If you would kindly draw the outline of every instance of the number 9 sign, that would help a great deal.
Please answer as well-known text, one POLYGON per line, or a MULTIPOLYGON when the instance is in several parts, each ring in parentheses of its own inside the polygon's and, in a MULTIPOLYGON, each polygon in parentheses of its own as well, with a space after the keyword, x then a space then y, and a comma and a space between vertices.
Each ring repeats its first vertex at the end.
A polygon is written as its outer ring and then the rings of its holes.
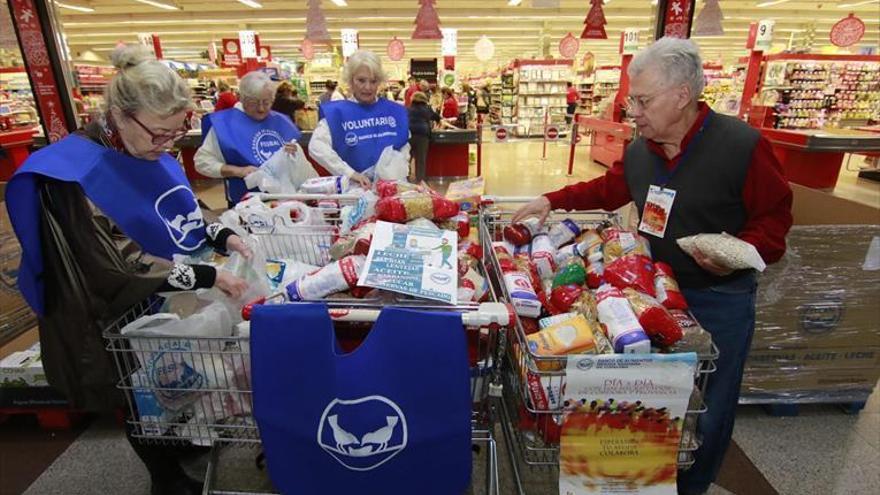
POLYGON ((761 20, 758 24, 757 32, 755 40, 754 50, 759 51, 766 51, 770 49, 772 43, 773 33, 775 22, 774 20, 761 20))

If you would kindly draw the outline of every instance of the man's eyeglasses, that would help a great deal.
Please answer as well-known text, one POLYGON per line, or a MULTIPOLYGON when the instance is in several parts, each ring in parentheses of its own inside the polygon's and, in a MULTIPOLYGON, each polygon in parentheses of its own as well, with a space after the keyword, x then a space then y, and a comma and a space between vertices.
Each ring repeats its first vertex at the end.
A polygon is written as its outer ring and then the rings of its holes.
POLYGON ((252 105, 256 107, 271 107, 275 101, 271 99, 263 99, 245 98, 242 104, 252 105))
POLYGON ((133 115, 129 115, 130 118, 141 127, 144 131, 150 135, 152 144, 157 145, 165 144, 170 141, 174 142, 180 139, 186 135, 190 127, 188 119, 185 119, 184 126, 177 130, 170 133, 162 134, 156 133, 151 130, 141 122, 133 115))
POLYGON ((627 96, 625 102, 626 100, 626 106, 628 110, 639 109, 643 110, 647 108, 661 93, 659 93, 649 96, 627 96))

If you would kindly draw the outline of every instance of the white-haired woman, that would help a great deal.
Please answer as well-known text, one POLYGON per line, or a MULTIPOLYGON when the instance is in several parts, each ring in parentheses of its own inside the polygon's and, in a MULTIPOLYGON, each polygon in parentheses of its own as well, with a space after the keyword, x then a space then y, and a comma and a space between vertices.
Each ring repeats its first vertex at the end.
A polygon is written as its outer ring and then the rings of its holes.
POLYGON ((352 96, 349 100, 328 102, 320 106, 320 119, 309 143, 309 155, 332 174, 346 176, 366 188, 370 188, 373 177, 373 169, 384 149, 390 146, 404 154, 406 162, 409 163, 409 150, 408 115, 405 107, 378 96, 379 87, 387 80, 379 58, 372 52, 359 50, 348 59, 343 71, 343 78, 348 85, 352 96))
MULTIPOLYGON (((26 301, 38 315, 42 360, 49 383, 65 395, 74 408, 102 412, 122 406, 123 398, 116 387, 118 372, 102 338, 102 327, 120 317, 128 308, 157 292, 216 287, 238 299, 248 287, 243 280, 209 266, 171 263, 175 254, 192 254, 208 246, 218 249, 236 250, 249 257, 250 251, 237 235, 218 224, 205 225, 200 207, 179 163, 167 153, 174 141, 186 133, 185 120, 191 104, 189 87, 178 75, 160 63, 149 59, 141 47, 124 47, 113 53, 112 59, 119 71, 107 87, 105 118, 33 154, 15 174, 6 188, 7 208, 22 249, 18 285, 26 301)), ((153 493, 178 494, 199 493, 197 484, 184 475, 173 450, 131 442, 151 474, 153 493)))
POLYGON ((210 114, 202 121, 203 142, 194 158, 196 169, 203 175, 214 178, 224 178, 226 187, 226 197, 229 207, 234 206, 248 191, 243 179, 283 147, 290 153, 297 153, 296 141, 302 134, 289 117, 272 110, 276 84, 263 72, 255 71, 247 74, 241 79, 239 86, 241 101, 233 108, 210 114))

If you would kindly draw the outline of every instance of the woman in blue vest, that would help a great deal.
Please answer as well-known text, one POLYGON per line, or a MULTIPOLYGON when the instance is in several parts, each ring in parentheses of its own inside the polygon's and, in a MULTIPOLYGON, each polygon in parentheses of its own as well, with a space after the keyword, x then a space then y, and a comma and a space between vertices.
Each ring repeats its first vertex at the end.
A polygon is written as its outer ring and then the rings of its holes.
POLYGON ((295 153, 297 149, 295 142, 302 135, 289 117, 271 109, 275 98, 275 83, 263 72, 255 71, 247 74, 240 81, 241 102, 233 108, 210 114, 202 122, 203 143, 194 157, 196 169, 205 176, 225 179, 226 197, 230 208, 236 204, 248 190, 243 179, 283 147, 290 153, 295 153))
POLYGON ((409 144, 408 117, 406 109, 403 105, 378 97, 379 88, 387 79, 379 58, 373 52, 358 50, 347 60, 343 72, 343 79, 348 84, 352 96, 349 100, 328 102, 321 105, 319 109, 321 117, 309 143, 309 155, 332 174, 345 176, 368 189, 373 178, 373 168, 385 148, 390 146, 403 153, 408 164, 409 158, 409 144))
MULTIPOLYGON (((92 411, 108 411, 122 406, 124 399, 115 385, 119 375, 102 338, 102 329, 135 304, 157 292, 216 287, 238 299, 248 287, 243 280, 209 266, 171 263, 174 254, 193 254, 207 246, 220 250, 234 250, 250 257, 250 250, 236 234, 216 223, 208 225, 179 163, 167 153, 175 140, 186 134, 185 117, 192 105, 188 86, 176 73, 146 55, 142 47, 122 47, 111 56, 119 71, 108 85, 105 96, 107 111, 102 119, 31 155, 10 181, 6 190, 6 204, 22 251, 17 283, 26 301, 38 315, 43 366, 50 385, 65 395, 73 408, 92 411)), ((154 494, 178 494, 201 493, 197 483, 186 477, 178 462, 179 452, 168 447, 130 442, 150 472, 154 494)))

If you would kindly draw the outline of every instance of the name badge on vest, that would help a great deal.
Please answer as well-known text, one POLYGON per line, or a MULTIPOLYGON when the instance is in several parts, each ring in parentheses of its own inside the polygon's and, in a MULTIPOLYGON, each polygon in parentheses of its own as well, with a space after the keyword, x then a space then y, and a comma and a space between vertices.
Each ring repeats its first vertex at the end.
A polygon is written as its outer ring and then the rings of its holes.
POLYGON ((650 185, 642 214, 642 218, 639 227, 639 231, 652 235, 659 238, 663 238, 666 230, 669 217, 672 209, 676 194, 675 190, 670 189, 655 185, 650 185))

